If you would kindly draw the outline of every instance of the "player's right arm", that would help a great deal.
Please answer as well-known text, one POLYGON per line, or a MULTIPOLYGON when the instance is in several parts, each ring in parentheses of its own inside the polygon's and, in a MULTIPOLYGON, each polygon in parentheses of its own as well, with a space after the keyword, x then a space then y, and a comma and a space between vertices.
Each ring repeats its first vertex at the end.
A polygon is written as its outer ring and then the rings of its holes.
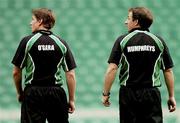
POLYGON ((75 110, 75 95, 76 81, 75 76, 75 72, 72 68, 72 70, 68 71, 65 73, 66 77, 67 84, 69 97, 69 113, 73 113, 75 110))
POLYGON ((168 106, 170 112, 172 112, 176 110, 176 101, 174 95, 174 77, 173 72, 171 68, 164 70, 163 72, 166 84, 168 90, 169 98, 167 102, 168 106))

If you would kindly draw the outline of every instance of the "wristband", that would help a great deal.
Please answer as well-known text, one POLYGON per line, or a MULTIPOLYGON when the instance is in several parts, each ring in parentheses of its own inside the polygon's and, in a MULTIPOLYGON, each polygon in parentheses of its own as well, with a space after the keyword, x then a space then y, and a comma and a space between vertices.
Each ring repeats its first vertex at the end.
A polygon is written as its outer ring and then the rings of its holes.
POLYGON ((103 92, 102 95, 105 96, 110 96, 110 92, 106 93, 103 92))

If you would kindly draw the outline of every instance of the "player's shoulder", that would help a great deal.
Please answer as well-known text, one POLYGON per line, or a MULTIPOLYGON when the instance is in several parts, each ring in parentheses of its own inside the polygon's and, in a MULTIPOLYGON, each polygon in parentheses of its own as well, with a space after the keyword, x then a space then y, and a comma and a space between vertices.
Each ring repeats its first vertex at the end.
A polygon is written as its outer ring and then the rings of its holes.
POLYGON ((68 46, 67 42, 65 42, 67 41, 62 38, 61 37, 61 36, 53 34, 54 36, 58 38, 61 43, 67 48, 68 46))
POLYGON ((163 40, 162 36, 159 35, 161 34, 156 34, 152 32, 147 32, 161 40, 162 42, 163 40))
POLYGON ((123 34, 119 36, 116 40, 116 42, 120 42, 130 33, 125 33, 127 34, 123 34))
POLYGON ((62 37, 54 34, 53 35, 59 39, 59 41, 63 43, 66 42, 63 38, 60 38, 62 37))
POLYGON ((20 42, 22 45, 26 45, 28 41, 32 38, 34 34, 30 34, 32 35, 27 35, 23 37, 22 37, 20 42))
POLYGON ((22 41, 27 41, 31 39, 35 34, 29 34, 31 35, 27 35, 23 37, 22 36, 22 41))

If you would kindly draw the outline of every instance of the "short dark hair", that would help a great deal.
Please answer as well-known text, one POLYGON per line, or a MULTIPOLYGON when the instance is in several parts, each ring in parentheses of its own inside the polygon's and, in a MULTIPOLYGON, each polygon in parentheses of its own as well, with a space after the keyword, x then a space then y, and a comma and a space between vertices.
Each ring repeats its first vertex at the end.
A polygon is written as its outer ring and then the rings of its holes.
POLYGON ((134 7, 136 8, 131 8, 130 7, 129 12, 133 12, 132 13, 133 20, 138 20, 138 22, 141 27, 141 28, 146 29, 148 29, 151 25, 153 22, 153 16, 151 12, 151 11, 144 7, 134 7))
POLYGON ((55 22, 55 17, 53 12, 52 11, 52 10, 45 8, 37 8, 39 9, 34 9, 33 8, 32 13, 36 18, 38 20, 42 20, 42 23, 45 28, 50 29, 54 26, 55 22))

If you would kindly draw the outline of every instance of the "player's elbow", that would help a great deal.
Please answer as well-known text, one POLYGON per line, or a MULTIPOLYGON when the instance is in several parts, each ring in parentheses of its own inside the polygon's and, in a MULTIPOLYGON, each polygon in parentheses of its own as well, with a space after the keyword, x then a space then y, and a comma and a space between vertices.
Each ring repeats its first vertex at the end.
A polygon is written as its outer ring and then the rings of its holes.
POLYGON ((14 78, 21 75, 21 69, 15 66, 12 73, 14 78))
POLYGON ((69 70, 71 71, 66 72, 66 78, 71 79, 75 79, 75 71, 73 70, 69 70))

